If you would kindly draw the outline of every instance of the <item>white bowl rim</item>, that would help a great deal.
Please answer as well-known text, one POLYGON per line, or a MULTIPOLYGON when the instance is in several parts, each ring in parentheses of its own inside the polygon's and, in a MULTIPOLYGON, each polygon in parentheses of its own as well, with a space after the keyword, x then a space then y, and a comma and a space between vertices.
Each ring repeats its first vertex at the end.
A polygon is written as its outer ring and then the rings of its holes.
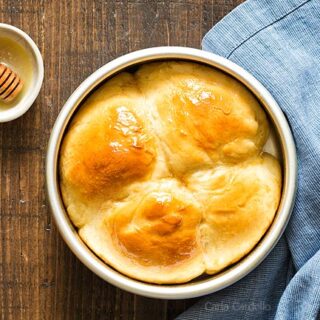
POLYGON ((28 94, 19 101, 17 105, 9 109, 0 111, 0 122, 6 122, 14 120, 21 116, 28 111, 38 96, 43 83, 44 73, 44 66, 42 56, 37 46, 30 36, 20 29, 14 26, 4 23, 0 23, 0 30, 7 30, 15 34, 19 37, 23 38, 29 46, 30 50, 33 54, 36 65, 37 72, 35 75, 35 82, 31 89, 29 87, 28 94))
POLYGON ((265 87, 249 73, 234 63, 220 56, 202 50, 184 47, 154 47, 133 52, 120 57, 106 64, 92 74, 74 91, 65 104, 57 118, 49 140, 46 163, 46 177, 48 197, 55 222, 64 240, 76 256, 90 269, 100 277, 110 283, 129 292, 148 297, 166 299, 183 299, 201 296, 220 290, 238 281, 258 266, 270 252, 279 240, 284 231, 290 217, 295 198, 297 181, 297 164, 295 144, 288 122, 277 103, 265 87), (286 192, 286 198, 281 200, 281 209, 267 233, 256 248, 233 267, 209 279, 184 284, 168 285, 151 284, 132 279, 111 268, 98 258, 94 254, 81 240, 66 213, 61 198, 58 184, 57 171, 57 163, 61 139, 64 131, 74 111, 88 93, 101 82, 118 71, 135 64, 153 61, 160 59, 188 59, 197 62, 202 62, 221 69, 234 76, 246 85, 253 91, 263 104, 269 106, 272 118, 279 125, 278 129, 280 137, 283 142, 283 148, 286 158, 284 185, 286 192))

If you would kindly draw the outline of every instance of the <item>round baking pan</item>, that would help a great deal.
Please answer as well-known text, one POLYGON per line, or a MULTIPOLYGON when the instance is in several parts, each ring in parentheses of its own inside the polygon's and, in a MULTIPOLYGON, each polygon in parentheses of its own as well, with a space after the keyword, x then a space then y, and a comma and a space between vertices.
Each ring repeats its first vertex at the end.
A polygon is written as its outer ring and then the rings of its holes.
POLYGON ((224 58, 205 51, 183 47, 156 47, 133 52, 118 58, 108 63, 89 76, 73 93, 63 107, 56 121, 49 140, 46 167, 46 179, 48 196, 55 222, 64 240, 77 257, 90 269, 104 280, 120 288, 133 293, 149 297, 168 299, 182 299, 200 296, 220 290, 238 281, 258 266, 266 257, 276 244, 283 233, 288 222, 293 207, 296 189, 297 171, 297 165, 295 145, 291 131, 287 121, 278 104, 262 84, 249 73, 239 66, 224 58), (70 220, 63 204, 59 188, 58 163, 60 145, 66 129, 71 118, 86 97, 102 83, 107 79, 124 70, 134 69, 137 65, 160 60, 182 60, 200 63, 219 69, 234 77, 249 89, 257 98, 268 116, 272 133, 266 146, 268 152, 273 153, 281 162, 283 174, 282 194, 278 210, 271 226, 255 248, 238 262, 224 270, 214 275, 197 278, 185 284, 163 285, 151 284, 132 279, 122 274, 106 264, 93 253, 79 237, 76 229, 70 220))

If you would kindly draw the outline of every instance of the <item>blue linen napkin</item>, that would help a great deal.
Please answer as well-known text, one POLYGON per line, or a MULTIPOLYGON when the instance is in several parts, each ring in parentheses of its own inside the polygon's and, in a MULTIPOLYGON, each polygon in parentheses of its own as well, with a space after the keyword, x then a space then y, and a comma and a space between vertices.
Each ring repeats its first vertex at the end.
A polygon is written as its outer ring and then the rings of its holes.
POLYGON ((297 319, 301 320, 320 319, 320 0, 248 0, 234 10, 208 32, 203 41, 203 49, 223 56, 235 62, 250 72, 271 92, 287 117, 293 131, 298 155, 298 188, 296 201, 292 216, 284 236, 263 263, 249 275, 230 287, 206 297, 178 317, 178 319, 220 319, 297 319))

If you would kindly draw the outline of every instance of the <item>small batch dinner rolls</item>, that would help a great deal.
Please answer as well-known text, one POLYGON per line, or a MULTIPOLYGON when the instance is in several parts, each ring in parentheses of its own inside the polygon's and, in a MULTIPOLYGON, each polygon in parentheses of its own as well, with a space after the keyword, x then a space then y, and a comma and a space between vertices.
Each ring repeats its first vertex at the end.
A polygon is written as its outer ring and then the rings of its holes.
POLYGON ((158 284, 183 283, 203 274, 213 274, 236 262, 253 249, 273 221, 281 197, 281 170, 278 160, 262 150, 269 136, 269 125, 263 110, 253 95, 238 81, 222 72, 196 63, 169 61, 142 65, 135 73, 120 73, 100 87, 83 103, 68 127, 62 143, 59 165, 61 191, 66 209, 80 236, 93 251, 108 264, 122 273, 139 280, 158 284))

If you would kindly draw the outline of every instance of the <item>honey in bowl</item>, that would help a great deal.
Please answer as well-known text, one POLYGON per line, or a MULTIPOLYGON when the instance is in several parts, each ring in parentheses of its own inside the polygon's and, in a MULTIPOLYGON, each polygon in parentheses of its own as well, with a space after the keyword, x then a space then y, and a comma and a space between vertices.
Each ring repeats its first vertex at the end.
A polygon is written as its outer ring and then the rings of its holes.
POLYGON ((0 63, 4 64, 11 69, 14 73, 18 75, 23 82, 23 86, 22 89, 12 101, 7 102, 0 99, 0 110, 2 110, 14 107, 23 97, 28 91, 32 82, 33 76, 33 62, 31 53, 29 52, 16 40, 11 39, 5 36, 0 36, 0 63))

